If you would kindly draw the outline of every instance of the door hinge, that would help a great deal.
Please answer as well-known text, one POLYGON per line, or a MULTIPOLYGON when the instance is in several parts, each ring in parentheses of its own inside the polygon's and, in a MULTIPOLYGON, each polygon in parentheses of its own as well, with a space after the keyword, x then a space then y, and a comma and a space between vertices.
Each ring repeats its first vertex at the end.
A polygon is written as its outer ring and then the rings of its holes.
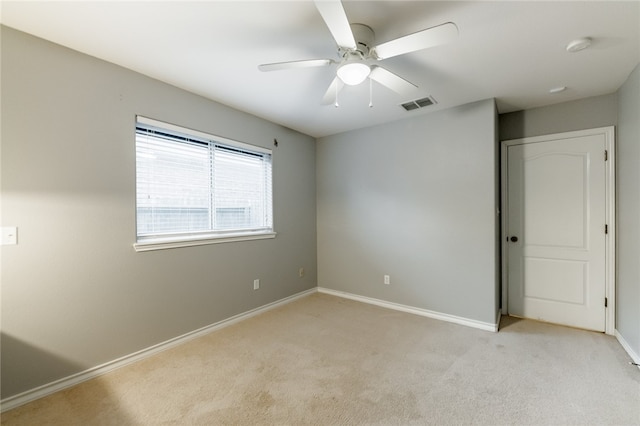
POLYGON ((608 224, 605 224, 605 229, 604 227, 605 233, 606 234, 608 234, 608 224))
POLYGON ((605 297, 605 299, 604 303, 605 301, 604 306, 607 307, 608 305, 608 298, 605 297))
POLYGON ((607 161, 608 161, 608 150, 605 150, 604 153, 604 160, 607 161))

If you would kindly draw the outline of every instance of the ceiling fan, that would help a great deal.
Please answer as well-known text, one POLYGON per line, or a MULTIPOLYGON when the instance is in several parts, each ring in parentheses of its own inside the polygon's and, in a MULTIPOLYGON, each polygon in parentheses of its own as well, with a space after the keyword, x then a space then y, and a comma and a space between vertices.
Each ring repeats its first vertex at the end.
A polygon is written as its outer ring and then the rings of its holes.
POLYGON ((377 61, 447 43, 455 39, 459 33, 455 23, 449 22, 423 30, 374 46, 374 32, 369 26, 362 24, 350 24, 340 0, 315 0, 316 6, 337 44, 339 60, 327 59, 315 59, 273 63, 259 65, 259 70, 264 72, 295 68, 316 67, 338 64, 336 75, 323 97, 323 104, 337 103, 337 94, 345 85, 358 85, 368 78, 381 84, 402 95, 408 95, 418 87, 414 84, 384 68, 375 64, 377 61))

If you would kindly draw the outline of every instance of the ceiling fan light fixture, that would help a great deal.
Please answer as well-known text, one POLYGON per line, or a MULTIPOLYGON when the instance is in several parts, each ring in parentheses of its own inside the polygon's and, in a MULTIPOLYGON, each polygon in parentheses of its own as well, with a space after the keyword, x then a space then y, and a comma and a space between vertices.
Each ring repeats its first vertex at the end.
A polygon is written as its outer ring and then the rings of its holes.
POLYGON ((337 75, 345 84, 350 85, 357 85, 363 82, 369 75, 371 71, 369 66, 361 62, 349 62, 341 65, 337 70, 337 75))

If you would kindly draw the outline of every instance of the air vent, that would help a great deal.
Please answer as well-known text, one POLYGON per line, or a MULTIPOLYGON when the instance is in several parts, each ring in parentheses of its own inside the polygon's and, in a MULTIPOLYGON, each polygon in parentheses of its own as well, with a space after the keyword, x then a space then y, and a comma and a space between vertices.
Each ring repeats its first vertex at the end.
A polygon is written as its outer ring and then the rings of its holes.
POLYGON ((425 107, 436 104, 436 101, 431 97, 427 97, 425 98, 419 99, 405 103, 401 105, 405 110, 409 111, 425 107))

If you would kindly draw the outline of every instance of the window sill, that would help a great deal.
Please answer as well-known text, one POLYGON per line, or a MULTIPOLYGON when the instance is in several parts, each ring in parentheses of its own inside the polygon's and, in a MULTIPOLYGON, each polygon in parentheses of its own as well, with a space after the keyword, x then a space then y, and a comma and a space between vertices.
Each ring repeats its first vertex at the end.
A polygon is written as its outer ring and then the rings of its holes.
POLYGON ((245 233, 218 235, 212 235, 188 237, 174 237, 146 239, 133 244, 135 251, 139 252, 159 250, 195 246, 223 243, 241 241, 272 239, 276 237, 276 232, 245 233))

